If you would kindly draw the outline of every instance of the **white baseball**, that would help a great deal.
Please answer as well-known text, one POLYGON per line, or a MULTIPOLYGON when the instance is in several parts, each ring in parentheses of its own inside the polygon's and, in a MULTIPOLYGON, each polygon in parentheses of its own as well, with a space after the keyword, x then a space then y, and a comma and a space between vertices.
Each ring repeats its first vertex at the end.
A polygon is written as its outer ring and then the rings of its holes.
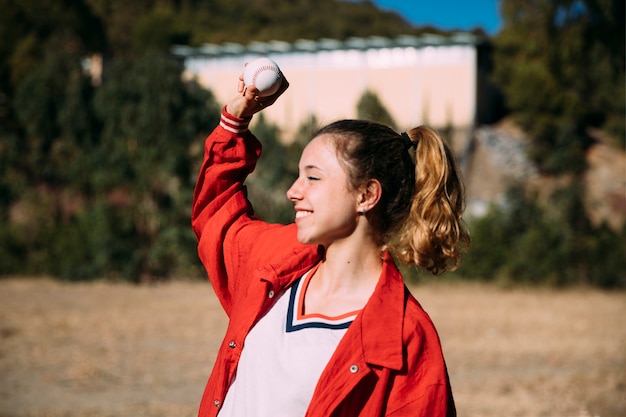
POLYGON ((263 97, 273 95, 279 88, 282 81, 282 74, 277 64, 273 60, 263 57, 254 60, 245 66, 243 77, 245 86, 253 85, 260 91, 259 95, 263 97))

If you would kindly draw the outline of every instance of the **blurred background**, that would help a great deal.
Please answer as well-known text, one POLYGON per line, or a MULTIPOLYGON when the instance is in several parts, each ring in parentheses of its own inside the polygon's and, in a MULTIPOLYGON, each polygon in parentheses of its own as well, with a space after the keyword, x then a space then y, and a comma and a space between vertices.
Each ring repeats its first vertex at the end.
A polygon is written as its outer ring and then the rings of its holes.
POLYGON ((109 277, 135 282, 184 276, 202 276, 189 223, 191 196, 204 138, 216 124, 219 108, 237 76, 243 63, 254 54, 270 55, 297 80, 321 76, 337 85, 315 105, 297 106, 311 95, 292 80, 294 99, 255 121, 255 133, 266 142, 266 159, 251 180, 258 212, 272 221, 289 222, 293 214, 283 194, 294 177, 298 153, 316 126, 336 115, 332 112, 320 115, 320 108, 335 109, 336 114, 377 119, 402 130, 424 122, 442 131, 456 148, 468 185, 468 221, 475 245, 455 278, 562 285, 581 284, 611 288, 626 286, 624 246, 626 206, 624 48, 624 1, 614 0, 591 1, 547 0, 531 2, 512 0, 452 3, 436 7, 427 2, 208 0, 134 0, 0 1, 0 275, 49 275, 75 281, 109 277), (351 63, 367 81, 342 85, 342 68, 351 63), (336 65, 301 68, 306 57, 336 65), (404 75, 380 76, 381 69, 401 66, 404 75))

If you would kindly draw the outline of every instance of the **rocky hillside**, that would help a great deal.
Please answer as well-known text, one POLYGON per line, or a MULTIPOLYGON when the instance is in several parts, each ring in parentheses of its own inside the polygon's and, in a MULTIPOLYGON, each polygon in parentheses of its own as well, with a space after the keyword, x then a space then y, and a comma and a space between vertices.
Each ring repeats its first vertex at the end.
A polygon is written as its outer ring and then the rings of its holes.
MULTIPOLYGON (((568 179, 542 176, 525 156, 525 149, 529 140, 525 134, 509 120, 505 119, 497 124, 478 128, 473 136, 464 165, 464 170, 468 199, 468 212, 473 215, 483 215, 490 203, 502 201, 507 187, 516 182, 522 182, 543 195, 548 195, 550 191, 568 179)), ((588 169, 584 177, 587 192, 586 205, 591 220, 596 224, 606 222, 615 230, 621 228, 626 221, 626 151, 608 145, 600 135, 596 135, 597 143, 590 148, 587 154, 588 169)))

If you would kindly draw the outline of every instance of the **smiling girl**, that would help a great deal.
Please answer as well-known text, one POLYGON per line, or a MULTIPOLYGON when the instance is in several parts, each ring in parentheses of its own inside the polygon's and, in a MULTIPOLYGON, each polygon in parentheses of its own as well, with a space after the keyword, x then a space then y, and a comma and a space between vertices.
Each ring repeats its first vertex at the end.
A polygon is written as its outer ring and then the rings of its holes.
POLYGON ((288 225, 269 224, 255 217, 243 181, 252 172, 261 153, 261 144, 247 128, 253 115, 274 103, 289 86, 284 76, 280 90, 271 97, 259 97, 255 86, 245 88, 240 77, 238 93, 223 109, 220 124, 205 141, 205 156, 196 187, 191 221, 199 242, 198 251, 216 293, 230 321, 201 402, 199 416, 456 416, 446 367, 437 333, 430 319, 406 287, 394 260, 438 274, 457 267, 462 252, 469 246, 469 237, 462 222, 463 190, 454 159, 441 137, 433 130, 422 126, 400 134, 381 124, 360 120, 341 120, 318 130, 300 156, 299 175, 286 194, 295 207, 295 223, 288 225))

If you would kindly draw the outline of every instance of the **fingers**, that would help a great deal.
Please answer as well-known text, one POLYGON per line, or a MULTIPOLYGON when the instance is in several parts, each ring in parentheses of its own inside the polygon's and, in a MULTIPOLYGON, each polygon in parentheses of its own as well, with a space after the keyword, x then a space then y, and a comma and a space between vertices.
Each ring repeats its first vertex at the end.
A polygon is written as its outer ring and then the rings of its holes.
POLYGON ((243 93, 244 97, 248 100, 253 100, 258 101, 260 92, 259 91, 254 85, 249 85, 251 86, 245 86, 244 89, 243 93))
POLYGON ((259 111, 263 109, 263 103, 258 103, 259 95, 259 90, 254 86, 247 87, 243 87, 231 100, 227 105, 227 111, 232 115, 236 117, 247 117, 251 116, 259 111))
POLYGON ((259 91, 254 85, 246 86, 243 80, 243 72, 238 79, 237 91, 238 93, 227 105, 227 110, 231 114, 238 117, 248 117, 275 103, 278 98, 288 89, 289 83, 281 72, 281 84, 278 90, 273 94, 269 96, 261 96, 259 91))
POLYGON ((281 73, 281 84, 277 92, 270 96, 266 97, 264 97, 262 101, 265 107, 272 105, 288 88, 289 86, 289 83, 287 79, 281 73))

